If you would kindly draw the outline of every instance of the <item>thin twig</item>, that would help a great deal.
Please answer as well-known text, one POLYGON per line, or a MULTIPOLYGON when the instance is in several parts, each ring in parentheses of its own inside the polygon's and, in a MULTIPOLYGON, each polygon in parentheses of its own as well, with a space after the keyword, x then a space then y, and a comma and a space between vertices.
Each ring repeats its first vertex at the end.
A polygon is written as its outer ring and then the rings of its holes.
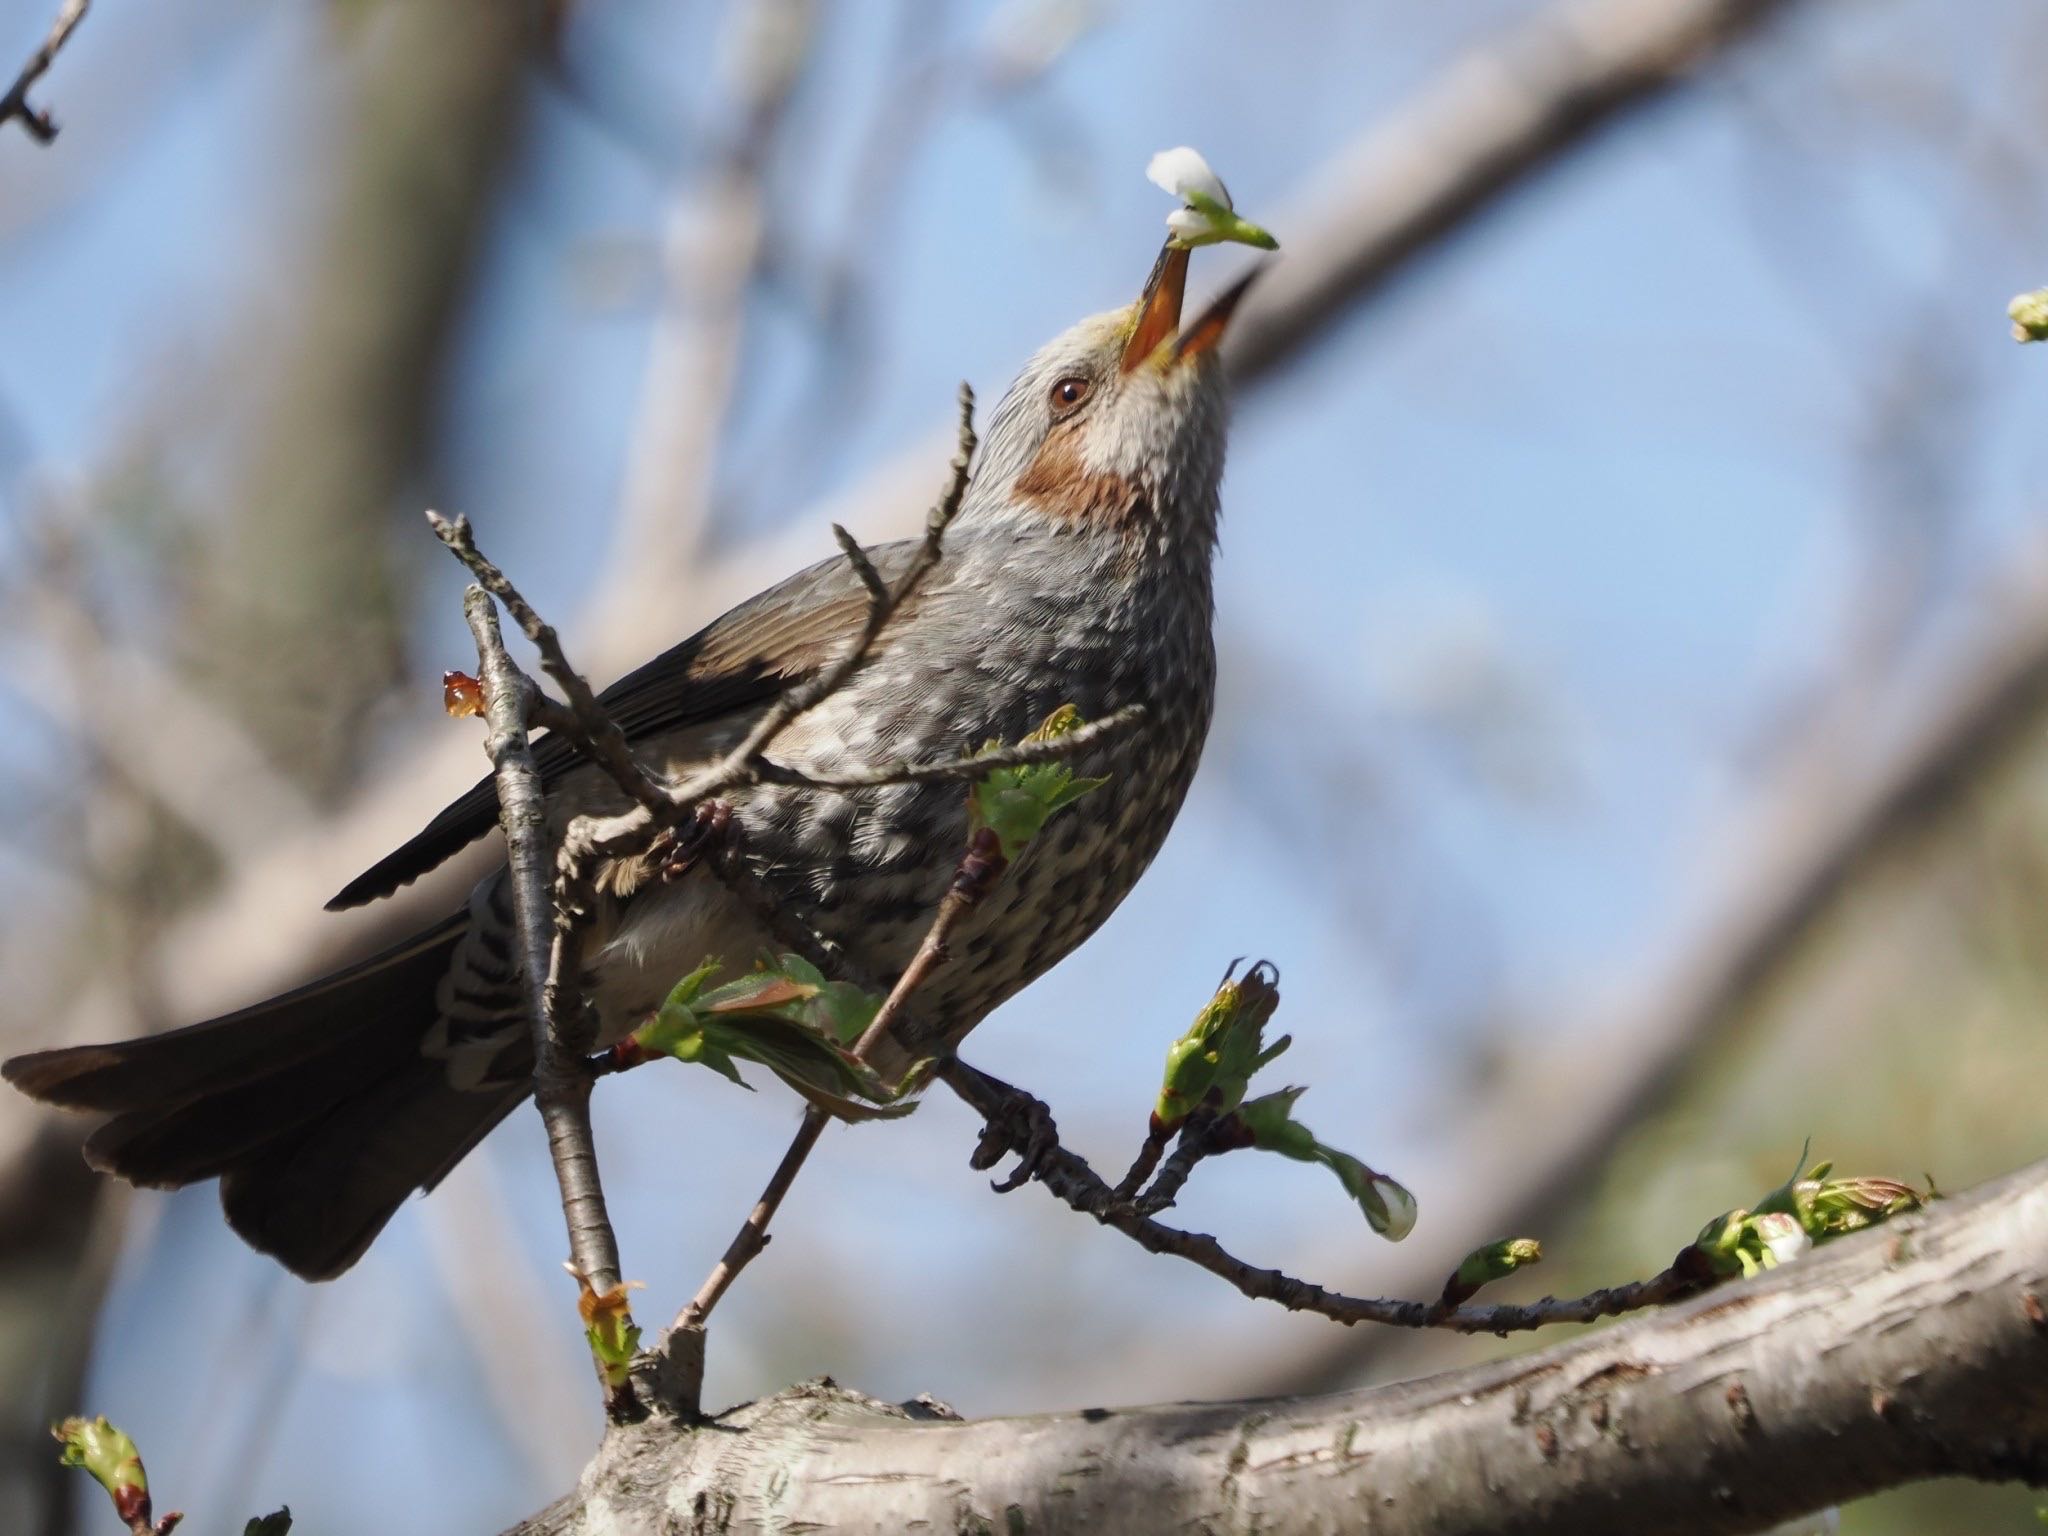
POLYGON ((616 1239, 605 1208, 589 1117, 591 1074, 574 1044, 563 997, 555 991, 550 965, 550 925, 561 928, 549 905, 547 819, 540 778, 527 738, 525 712, 531 685, 506 653, 492 597, 479 586, 465 593, 464 613, 477 643, 489 731, 487 746, 495 772, 515 910, 522 978, 535 1050, 534 1094, 546 1128, 575 1271, 599 1296, 615 1292, 621 1284, 616 1239))
MULTIPOLYGON (((899 608, 915 592, 942 555, 944 533, 960 509, 970 480, 969 469, 977 439, 973 424, 974 394, 964 382, 959 393, 958 449, 951 463, 947 488, 928 513, 925 536, 906 571, 893 588, 885 587, 871 569, 862 577, 871 594, 867 615, 860 634, 834 662, 810 679, 783 692, 731 752, 671 791, 672 799, 692 804, 736 787, 761 781, 761 755, 793 721, 833 695, 866 663, 876 640, 899 608)), ((837 529, 845 546, 853 542, 837 529)))
MULTIPOLYGON (((925 539, 893 589, 874 576, 871 561, 863 578, 871 597, 863 628, 844 652, 822 672, 781 693, 734 748, 674 786, 660 783, 634 760, 621 732, 567 658, 553 629, 543 622, 508 579, 478 549, 466 519, 427 514, 434 531, 483 584, 501 598, 543 655, 543 667, 565 692, 576 727, 571 736, 636 804, 637 810, 611 818, 578 817, 563 840, 556 902, 578 912, 588 903, 589 869, 595 856, 620 857, 643 851, 701 801, 763 782, 778 769, 768 767, 763 754, 791 723, 836 693, 866 664, 884 627, 940 560, 945 532, 964 502, 976 437, 973 425, 973 391, 962 383, 957 448, 944 492, 928 512, 925 539)), ((557 959, 565 939, 558 922, 557 959)), ((574 935, 568 939, 572 959, 577 957, 574 935)), ((551 711, 551 724, 567 724, 551 711)))
POLYGON ((60 129, 49 113, 33 107, 27 100, 28 91, 49 69, 88 9, 90 0, 65 0, 43 42, 31 55, 4 96, 0 96, 0 126, 11 118, 20 120, 25 131, 38 143, 49 145, 57 136, 60 129))
POLYGON ((1157 1165, 1173 1137, 1173 1130, 1154 1114, 1147 1136, 1130 1168, 1116 1187, 1115 1194, 1121 1200, 1133 1200, 1157 1165))
POLYGON ((1134 726, 1145 716, 1144 706, 1132 704, 1056 737, 1023 741, 934 763, 899 760, 823 773, 769 761, 762 762, 759 775, 764 782, 821 790, 848 790, 950 780, 976 781, 994 770, 1064 760, 1083 754, 1107 737, 1134 726))
MULTIPOLYGON (((849 1053, 864 1063, 902 1017, 911 997, 949 956, 948 941, 955 925, 978 904, 1001 872, 1001 862, 991 862, 979 837, 962 862, 919 948, 849 1053)), ((678 1314, 670 1331, 677 1334, 700 1333, 712 1310, 741 1271, 768 1244, 767 1226, 831 1118, 827 1111, 812 1104, 772 1178, 730 1245, 692 1300, 678 1314)))
POLYGON ((676 1330, 701 1329, 716 1305, 745 1266, 764 1249, 769 1240, 767 1227, 830 1119, 828 1112, 809 1104, 800 1127, 754 1207, 722 1257, 693 1298, 678 1315, 671 1327, 676 1330))
POLYGON ((1172 1205, 1199 1162, 1211 1155, 1230 1149, 1231 1145, 1218 1139, 1219 1117, 1213 1110, 1198 1108, 1183 1121, 1173 1150, 1149 1188, 1135 1199, 1135 1208, 1145 1215, 1154 1215, 1172 1205))
POLYGON ((627 796, 650 810, 667 810, 672 803, 664 790, 635 759, 621 730, 581 674, 570 664, 554 628, 544 622, 502 570, 481 553, 466 515, 449 519, 430 509, 425 515, 436 536, 470 569, 481 586, 499 600, 539 652, 543 669, 567 698, 568 720, 561 717, 561 706, 537 696, 531 722, 570 732, 577 743, 604 770, 627 796))
POLYGON ((1690 1270, 1669 1269, 1650 1279, 1567 1299, 1548 1297, 1527 1305, 1465 1306, 1446 1310, 1435 1302, 1351 1297, 1236 1258, 1210 1236, 1169 1227, 1138 1211, 1100 1178, 1083 1158, 1045 1138, 1046 1118, 1041 1105, 1021 1091, 954 1058, 942 1063, 935 1074, 984 1119, 988 1134, 1033 1163, 1031 1176, 1069 1206, 1125 1234, 1149 1251, 1182 1258, 1222 1278, 1248 1297, 1275 1302, 1291 1311, 1309 1311, 1346 1325, 1373 1323, 1412 1329, 1433 1328, 1466 1333, 1511 1333, 1564 1323, 1579 1323, 1660 1305, 1700 1290, 1707 1281, 1690 1270))

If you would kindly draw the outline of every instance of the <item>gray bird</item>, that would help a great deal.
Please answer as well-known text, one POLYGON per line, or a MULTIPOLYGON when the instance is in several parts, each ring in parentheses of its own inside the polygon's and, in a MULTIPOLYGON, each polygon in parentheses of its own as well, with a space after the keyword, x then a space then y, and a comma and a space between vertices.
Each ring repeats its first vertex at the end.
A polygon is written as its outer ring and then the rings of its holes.
MULTIPOLYGON (((1246 284, 1233 286, 1180 332, 1187 253, 1168 247, 1135 305, 1082 321, 1033 356, 999 403, 941 561, 881 633, 868 666, 779 737, 770 756, 817 772, 897 759, 938 761, 1024 734, 1066 702, 1091 720, 1136 703, 1147 713, 1089 760, 1110 782, 1046 828, 954 938, 954 959, 919 994, 916 1011, 927 1027, 962 1031, 1069 953, 1108 917, 1156 855, 1194 774, 1213 704, 1212 574, 1225 439, 1225 390, 1215 347, 1246 284)), ((334 1277, 354 1263, 411 1191, 431 1188, 528 1093, 533 1054, 519 986, 509 885, 502 868, 478 884, 464 910, 356 967, 235 1014, 149 1038, 28 1054, 5 1063, 5 1078, 37 1099, 112 1116, 85 1144, 92 1165, 143 1186, 172 1187, 218 1177, 228 1223, 252 1245, 308 1279, 334 1277)), ((911 959, 968 835, 962 786, 943 782, 838 793, 765 785, 731 797, 737 850, 765 888, 877 978, 893 978, 911 959)), ((867 592, 843 556, 811 567, 747 601, 601 695, 644 763, 675 778, 735 743, 771 700, 828 664, 864 622, 867 592)), ((604 1046, 628 1034, 707 955, 746 963, 774 939, 708 870, 666 880, 658 856, 607 864, 590 944, 588 986, 604 1046)), ((342 909, 391 894, 496 826, 497 795, 486 778, 328 903, 342 909)), ((627 809, 613 783, 557 737, 535 743, 556 838, 574 815, 627 809)), ((871 551, 884 578, 901 573, 915 550, 909 541, 871 551)))

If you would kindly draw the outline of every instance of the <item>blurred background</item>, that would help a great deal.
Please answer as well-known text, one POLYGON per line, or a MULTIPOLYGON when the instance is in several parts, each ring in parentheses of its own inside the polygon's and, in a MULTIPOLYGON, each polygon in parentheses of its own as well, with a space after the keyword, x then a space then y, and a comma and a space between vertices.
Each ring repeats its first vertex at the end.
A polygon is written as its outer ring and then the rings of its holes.
MULTIPOLYGON (((1232 340, 1238 395, 1219 582, 1222 702, 1201 777, 1156 869, 1094 942, 983 1026, 966 1054, 1049 1100, 1071 1145, 1118 1171, 1141 1138, 1162 1052, 1235 955, 1277 962, 1307 1123, 1413 1188, 1422 1220, 1404 1246, 1381 1244, 1319 1170, 1244 1154, 1203 1169, 1180 1213, 1245 1256, 1355 1293, 1424 1294, 1479 1240, 1536 1234, 1550 1258, 1504 1298, 1651 1274, 1708 1218, 1780 1182, 1806 1140, 1848 1169, 1969 1185, 2048 1149, 2048 748, 2048 357, 2009 341, 2004 301, 2048 279, 2048 13, 2032 0, 1299 0, 1283 7, 1169 0, 551 0, 182 0, 93 9, 33 97, 64 125, 49 148, 0 125, 0 1037, 6 1051, 187 1023, 326 969, 455 902, 475 861, 374 911, 328 916, 321 901, 483 771, 476 726, 440 714, 438 671, 471 663, 457 568, 425 533, 422 507, 459 510, 603 681, 828 548, 831 518, 871 541, 912 531, 941 478, 957 381, 992 400, 1039 341, 1137 294, 1168 205, 1140 174, 1153 150, 1196 144, 1284 247, 1232 340)), ((234 1240, 208 1187, 160 1196, 100 1186, 76 1156, 83 1126, 0 1096, 0 1529, 103 1530, 97 1492, 56 1467, 50 1419, 105 1411, 137 1437, 164 1501, 211 1530, 289 1502, 305 1532, 497 1529, 567 1490, 599 1432, 539 1122, 518 1114, 338 1282, 309 1288, 234 1240)), ((978 1127, 946 1094, 903 1123, 833 1130, 713 1332, 708 1402, 733 1402, 821 1372, 886 1398, 932 1392, 968 1414, 1323 1389, 1443 1368, 1508 1345, 1351 1332, 1250 1302, 1027 1191, 999 1199, 965 1163, 978 1127)), ((606 1082, 596 1104, 608 1189, 644 1323, 690 1295, 779 1156, 798 1104, 675 1068, 606 1082)), ((2016 1531, 2033 1526, 2033 1495, 1941 1484, 1844 1510, 1851 1533, 2016 1531)), ((0 77, 42 39, 55 0, 0 5, 0 77)), ((1229 249, 1197 256, 1198 294, 1242 266, 1229 249)))

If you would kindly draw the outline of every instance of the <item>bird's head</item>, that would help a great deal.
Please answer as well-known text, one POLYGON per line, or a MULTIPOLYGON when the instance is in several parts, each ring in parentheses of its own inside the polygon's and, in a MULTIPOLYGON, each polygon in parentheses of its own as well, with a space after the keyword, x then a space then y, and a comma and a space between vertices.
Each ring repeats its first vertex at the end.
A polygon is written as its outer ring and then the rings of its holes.
POLYGON ((1042 348, 1014 380, 990 420, 974 482, 974 499, 1011 517, 1042 518, 1078 532, 1103 531, 1161 542, 1213 542, 1225 436, 1225 388, 1217 346, 1256 269, 1215 298, 1184 331, 1180 324, 1189 252, 1169 245, 1161 254, 1138 300, 1125 308, 1083 320, 1042 348))

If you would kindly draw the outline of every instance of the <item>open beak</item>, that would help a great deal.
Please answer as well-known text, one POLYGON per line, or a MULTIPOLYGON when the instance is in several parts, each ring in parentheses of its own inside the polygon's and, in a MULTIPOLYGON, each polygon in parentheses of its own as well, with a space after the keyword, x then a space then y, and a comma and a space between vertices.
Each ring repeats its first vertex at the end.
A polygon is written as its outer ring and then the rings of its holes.
POLYGON ((1253 268, 1217 295, 1188 329, 1176 341, 1173 355, 1176 363, 1185 362, 1215 347, 1221 340, 1232 316, 1252 284, 1264 269, 1262 264, 1253 268))
POLYGON ((1138 306, 1138 319, 1122 356, 1121 371, 1128 374, 1153 355, 1159 347, 1177 333, 1183 303, 1190 251, 1169 242, 1162 250, 1147 281, 1138 306))
POLYGON ((1169 341, 1173 342, 1171 361, 1177 364, 1195 358, 1219 344, 1231 318, 1262 267, 1255 267, 1219 294, 1183 334, 1179 329, 1190 252, 1169 243, 1163 248, 1148 279, 1140 301, 1138 319, 1122 356, 1122 371, 1129 374, 1169 341))

